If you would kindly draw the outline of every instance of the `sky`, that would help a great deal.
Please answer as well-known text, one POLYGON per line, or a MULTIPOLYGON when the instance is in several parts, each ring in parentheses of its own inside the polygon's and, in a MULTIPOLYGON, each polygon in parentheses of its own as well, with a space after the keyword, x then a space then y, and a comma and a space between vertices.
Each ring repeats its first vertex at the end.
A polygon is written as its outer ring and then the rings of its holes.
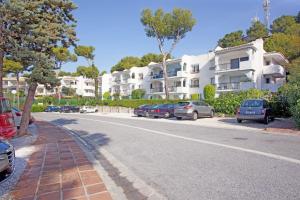
MULTIPOLYGON (((144 28, 140 21, 141 13, 143 9, 148 8, 155 10, 161 8, 166 12, 171 12, 173 8, 182 8, 191 10, 193 16, 197 21, 196 25, 176 47, 173 53, 173 57, 180 57, 184 55, 199 55, 215 48, 218 40, 228 33, 238 30, 246 30, 251 25, 251 21, 256 15, 263 22, 264 16, 262 5, 262 0, 126 0, 74 0, 78 7, 74 14, 77 20, 77 35, 79 39, 78 45, 90 45, 95 47, 95 64, 101 71, 105 70, 108 71, 122 58, 126 56, 142 56, 148 53, 159 53, 157 42, 154 38, 148 38, 145 33, 144 28)), ((283 15, 296 15, 300 9, 300 0, 271 0, 271 20, 283 15)), ((68 63, 63 66, 62 70, 67 71, 76 71, 77 66, 87 66, 85 59, 80 58, 76 63, 68 63)))

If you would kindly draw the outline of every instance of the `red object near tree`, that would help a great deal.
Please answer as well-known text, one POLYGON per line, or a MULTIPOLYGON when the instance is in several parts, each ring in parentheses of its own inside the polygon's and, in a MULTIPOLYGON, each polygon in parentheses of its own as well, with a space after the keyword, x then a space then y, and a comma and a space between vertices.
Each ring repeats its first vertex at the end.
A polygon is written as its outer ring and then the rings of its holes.
POLYGON ((14 122, 13 115, 11 109, 10 103, 9 103, 8 99, 1 97, 0 98, 0 140, 3 139, 11 139, 16 133, 16 128, 14 122))

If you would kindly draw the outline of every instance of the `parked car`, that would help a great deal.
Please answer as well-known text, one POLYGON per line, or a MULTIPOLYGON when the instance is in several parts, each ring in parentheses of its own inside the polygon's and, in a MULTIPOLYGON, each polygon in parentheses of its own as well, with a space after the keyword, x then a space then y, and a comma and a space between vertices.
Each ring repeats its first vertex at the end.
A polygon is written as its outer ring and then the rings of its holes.
POLYGON ((58 106, 47 106, 45 110, 45 112, 59 112, 60 111, 60 107, 58 106))
POLYGON ((79 112, 80 110, 80 108, 75 106, 63 106, 60 108, 60 112, 66 113, 70 113, 79 112))
POLYGON ((140 107, 134 109, 134 114, 139 117, 143 116, 144 117, 149 117, 149 110, 154 106, 152 105, 143 105, 139 106, 140 107))
POLYGON ((11 107, 9 102, 8 99, 1 97, 0 98, 0 140, 1 138, 6 139, 11 139, 16 133, 15 123, 14 120, 11 107))
POLYGON ((174 111, 177 105, 178 104, 162 104, 151 108, 149 111, 149 116, 157 118, 167 118, 174 117, 174 111))
POLYGON ((182 119, 183 118, 187 118, 195 120, 199 118, 201 116, 206 116, 213 117, 214 115, 214 108, 211 106, 202 101, 182 101, 184 102, 179 102, 177 107, 175 109, 174 114, 178 120, 182 119))
POLYGON ((15 153, 13 146, 9 143, 8 142, 0 141, 0 179, 2 179, 6 177, 12 173, 14 169, 15 153))
POLYGON ((93 113, 98 112, 98 109, 96 107, 90 106, 84 106, 80 109, 80 113, 93 113))
POLYGON ((266 100, 260 99, 252 99, 248 100, 245 100, 238 109, 236 114, 237 122, 240 123, 244 120, 252 120, 261 121, 267 124, 272 120, 272 121, 275 119, 271 108, 270 108, 269 104, 266 100))

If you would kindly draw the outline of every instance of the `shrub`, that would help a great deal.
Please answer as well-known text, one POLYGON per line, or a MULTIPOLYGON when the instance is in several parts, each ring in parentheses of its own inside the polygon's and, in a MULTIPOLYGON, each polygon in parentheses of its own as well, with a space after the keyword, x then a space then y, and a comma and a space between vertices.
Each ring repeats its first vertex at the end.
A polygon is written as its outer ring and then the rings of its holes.
POLYGON ((300 128, 300 98, 297 102, 297 104, 293 107, 292 112, 294 121, 295 121, 298 128, 300 128))
POLYGON ((31 112, 44 112, 44 111, 47 106, 45 105, 41 105, 33 104, 31 110, 31 112))
POLYGON ((105 92, 103 95, 103 100, 107 100, 111 99, 111 96, 109 92, 105 92))
POLYGON ((135 89, 137 90, 133 90, 131 94, 131 98, 134 99, 141 99, 145 96, 146 92, 145 90, 141 89, 135 89))
POLYGON ((215 86, 211 84, 206 85, 204 88, 204 92, 203 90, 204 94, 204 98, 207 100, 211 100, 215 98, 216 90, 215 86))
POLYGON ((267 98, 269 94, 268 92, 255 89, 249 89, 251 90, 236 92, 230 92, 221 94, 218 98, 214 99, 206 99, 205 101, 209 104, 213 106, 216 112, 232 115, 235 114, 236 110, 244 100, 248 99, 261 98, 267 98))
POLYGON ((194 93, 196 94, 191 94, 191 100, 199 100, 200 98, 200 94, 198 93, 194 93))

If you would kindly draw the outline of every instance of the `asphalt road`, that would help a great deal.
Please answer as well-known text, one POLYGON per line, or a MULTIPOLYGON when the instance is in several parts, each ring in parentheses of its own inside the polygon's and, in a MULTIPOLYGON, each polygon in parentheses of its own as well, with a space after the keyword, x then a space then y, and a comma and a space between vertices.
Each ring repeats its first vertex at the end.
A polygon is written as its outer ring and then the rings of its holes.
POLYGON ((300 200, 300 136, 273 135, 257 131, 248 131, 232 129, 222 129, 214 127, 205 127, 171 123, 149 120, 121 119, 80 114, 62 114, 40 113, 35 115, 36 118, 62 125, 80 134, 83 139, 92 141, 96 145, 110 153, 116 160, 124 165, 132 172, 146 183, 168 199, 176 200, 223 199, 221 200, 246 199, 252 200, 257 199, 280 200, 284 199, 293 200, 300 200))

